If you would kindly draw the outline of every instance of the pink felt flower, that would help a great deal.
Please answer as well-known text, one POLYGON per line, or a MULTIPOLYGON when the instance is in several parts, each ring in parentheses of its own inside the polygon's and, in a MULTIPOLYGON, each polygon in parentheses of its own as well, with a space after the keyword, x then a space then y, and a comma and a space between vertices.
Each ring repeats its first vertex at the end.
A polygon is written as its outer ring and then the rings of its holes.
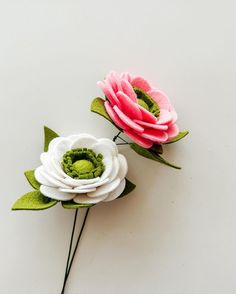
POLYGON ((145 148, 150 148, 154 144, 162 144, 167 142, 179 133, 179 127, 176 125, 177 115, 166 94, 156 88, 153 88, 143 77, 137 76, 132 76, 128 73, 123 73, 119 74, 113 71, 108 74, 104 81, 99 81, 98 85, 104 93, 107 99, 105 102, 105 109, 116 126, 123 130, 124 133, 139 145, 145 148))

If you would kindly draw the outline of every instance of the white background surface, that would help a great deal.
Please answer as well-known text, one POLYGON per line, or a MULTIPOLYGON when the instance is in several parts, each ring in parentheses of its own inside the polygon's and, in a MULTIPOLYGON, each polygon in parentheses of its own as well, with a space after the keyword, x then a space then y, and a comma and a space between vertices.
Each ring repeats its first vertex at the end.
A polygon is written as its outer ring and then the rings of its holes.
POLYGON ((177 171, 139 157, 126 147, 121 150, 127 156, 130 168, 128 178, 137 184, 137 190, 126 198, 92 208, 68 284, 66 294, 157 294, 234 294, 236 290, 235 267, 236 230, 235 163, 235 68, 236 64, 235 11, 235 1, 192 0, 160 1, 110 1, 106 0, 94 1, 32 1, 1 0, 0 5, 0 102, 1 163, 0 248, 0 293, 7 294, 56 294, 60 293, 74 212, 61 209, 60 205, 42 212, 11 212, 10 208, 15 199, 31 189, 22 175, 25 170, 37 167, 43 142, 42 126, 46 124, 62 135, 67 135, 80 132, 89 132, 99 136, 113 137, 116 131, 109 123, 88 110, 92 98, 102 94, 96 85, 97 80, 102 79, 109 70, 127 71, 142 75, 168 93, 179 114, 179 125, 182 130, 189 129, 192 133, 187 139, 165 149, 165 157, 183 166, 183 171, 177 171))

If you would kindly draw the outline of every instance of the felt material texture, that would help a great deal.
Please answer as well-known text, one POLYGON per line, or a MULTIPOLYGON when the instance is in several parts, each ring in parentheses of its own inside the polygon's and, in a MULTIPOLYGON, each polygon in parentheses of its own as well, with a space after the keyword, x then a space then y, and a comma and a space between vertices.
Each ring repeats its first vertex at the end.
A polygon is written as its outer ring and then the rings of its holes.
POLYGON ((44 126, 44 151, 47 152, 48 150, 49 142, 50 144, 51 140, 57 137, 59 137, 59 135, 52 130, 46 126, 44 126))
POLYGON ((183 132, 178 132, 180 133, 169 141, 170 142, 168 142, 164 144, 169 144, 174 143, 182 139, 188 135, 189 133, 189 131, 181 131, 183 132))
POLYGON ((133 142, 130 146, 136 153, 144 157, 158 162, 168 166, 172 167, 176 169, 181 169, 181 167, 177 166, 176 165, 171 163, 167 161, 163 158, 157 153, 154 153, 154 151, 150 149, 146 149, 134 143, 133 142))
POLYGON ((43 195, 38 191, 33 191, 27 193, 21 197, 13 204, 12 209, 13 210, 42 210, 47 209, 57 204, 57 201, 46 197, 43 195))
POLYGON ((126 183, 125 188, 122 193, 118 198, 121 198, 126 196, 130 193, 135 189, 136 185, 134 184, 126 178, 126 183))
POLYGON ((104 107, 105 100, 99 97, 96 98, 95 97, 91 104, 91 108, 90 108, 92 112, 96 113, 102 116, 111 122, 112 122, 112 121, 106 110, 105 105, 104 107))
POLYGON ((40 186, 40 184, 36 179, 34 173, 36 171, 32 170, 28 170, 30 171, 26 171, 24 174, 27 179, 29 183, 34 189, 39 190, 40 186))
MULTIPOLYGON (((35 170, 35 179, 41 184, 40 189, 42 194, 50 198, 61 201, 73 201, 79 204, 94 204, 103 201, 110 201, 120 196, 124 189, 125 179, 128 168, 127 161, 123 155, 118 153, 117 145, 112 140, 105 138, 98 139, 88 134, 82 134, 65 137, 56 137, 50 141, 47 152, 42 153, 40 157, 42 165, 35 170), (102 173, 94 173, 93 176, 84 178, 73 177, 68 172, 66 168, 68 164, 73 167, 73 164, 80 159, 91 160, 96 168, 101 168, 102 173), (95 166, 97 161, 98 167, 95 166), (66 159, 66 164, 63 163, 66 159)), ((53 130, 50 134, 56 134, 53 130)))
POLYGON ((68 201, 62 201, 61 203, 63 207, 63 208, 68 209, 86 208, 92 207, 95 204, 82 204, 76 203, 72 200, 68 201))
MULTIPOLYGON (((179 129, 177 125, 176 126, 177 115, 167 96, 161 91, 153 87, 143 78, 139 76, 133 77, 129 74, 119 73, 112 71, 106 77, 104 81, 99 81, 98 85, 103 92, 107 100, 104 104, 106 111, 110 118, 117 127, 126 133, 127 136, 136 143, 144 148, 149 148, 154 144, 161 144, 169 141, 178 135, 179 129)), ((104 116, 100 109, 95 111, 96 112, 104 116)), ((92 104, 92 109, 93 107, 94 101, 92 104)))

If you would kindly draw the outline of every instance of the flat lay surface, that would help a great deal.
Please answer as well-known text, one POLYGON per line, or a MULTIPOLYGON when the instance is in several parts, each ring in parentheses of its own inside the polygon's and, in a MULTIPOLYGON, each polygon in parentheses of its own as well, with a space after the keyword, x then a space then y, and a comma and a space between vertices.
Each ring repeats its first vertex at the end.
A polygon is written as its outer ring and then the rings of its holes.
MULTIPOLYGON (((1 152, 0 259, 0 293, 13 294, 59 294, 62 286, 74 212, 63 208, 59 204, 47 210, 35 212, 11 211, 12 204, 18 197, 31 190, 23 173, 40 165, 39 156, 43 149, 43 125, 47 125, 63 137, 84 132, 100 137, 114 138, 118 130, 104 119, 89 110, 94 97, 104 95, 96 83, 102 80, 110 70, 128 71, 136 75, 141 75, 168 94, 178 114, 178 125, 181 130, 189 130, 190 134, 180 142, 165 147, 163 157, 181 166, 183 170, 176 170, 139 156, 127 146, 119 146, 119 152, 125 155, 129 164, 128 178, 138 186, 129 196, 111 202, 101 203, 91 208, 83 235, 67 284, 65 294, 144 294, 223 294, 234 294, 236 290, 235 269, 236 228, 235 167, 235 74, 236 62, 235 11, 236 5, 234 1, 183 1, 108 1, 10 1, 0 1, 0 29, 1 35, 0 58, 0 108, 1 152)), ((86 210, 80 210, 77 231, 86 210)))

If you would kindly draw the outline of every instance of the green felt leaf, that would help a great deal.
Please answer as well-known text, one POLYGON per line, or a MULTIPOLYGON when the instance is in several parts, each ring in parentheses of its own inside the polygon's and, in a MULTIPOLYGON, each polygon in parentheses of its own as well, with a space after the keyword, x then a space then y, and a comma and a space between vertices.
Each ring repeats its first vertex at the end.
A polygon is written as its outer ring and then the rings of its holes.
POLYGON ((136 185, 134 184, 126 178, 126 185, 124 190, 120 196, 117 198, 121 198, 127 195, 133 191, 135 189, 136 185))
POLYGON ((184 132, 179 132, 179 133, 176 137, 172 138, 169 142, 165 143, 168 144, 174 143, 182 139, 189 134, 189 131, 182 131, 184 132))
POLYGON ((105 100, 99 97, 98 97, 94 99, 91 104, 91 111, 96 113, 102 116, 111 122, 112 122, 112 121, 107 112, 104 105, 105 100))
POLYGON ((52 142, 50 141, 57 137, 59 137, 59 135, 49 128, 45 126, 44 127, 44 152, 47 152, 48 150, 49 143, 52 142))
POLYGON ((172 167, 176 169, 181 169, 181 167, 175 165, 169 162, 160 156, 160 155, 153 152, 149 149, 146 149, 134 143, 133 143, 129 145, 131 146, 130 147, 138 154, 149 159, 159 162, 168 166, 172 167))
POLYGON ((84 208, 88 208, 93 206, 95 204, 80 204, 76 203, 72 200, 68 201, 65 201, 61 202, 63 207, 67 209, 71 209, 84 208))
POLYGON ((39 190, 40 186, 40 184, 36 179, 34 175, 34 170, 28 170, 30 171, 26 171, 24 174, 26 177, 29 183, 34 189, 39 190))
POLYGON ((38 191, 35 191, 27 193, 20 198, 13 204, 12 209, 13 210, 41 210, 49 208, 53 206, 57 203, 57 201, 44 196, 38 191))

